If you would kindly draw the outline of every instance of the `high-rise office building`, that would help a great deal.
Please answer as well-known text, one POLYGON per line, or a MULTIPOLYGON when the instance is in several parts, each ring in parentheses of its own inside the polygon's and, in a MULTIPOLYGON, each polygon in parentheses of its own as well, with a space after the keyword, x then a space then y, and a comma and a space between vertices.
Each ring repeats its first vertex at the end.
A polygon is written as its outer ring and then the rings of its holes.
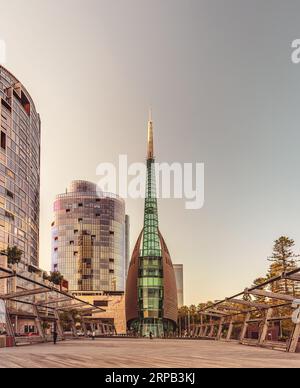
POLYGON ((25 88, 16 77, 0 65, 0 125, 1 129, 0 138, 0 251, 4 250, 9 246, 16 246, 23 252, 22 261, 19 265, 19 269, 28 269, 28 266, 38 266, 39 262, 38 252, 39 248, 39 218, 40 196, 40 154, 41 124, 39 115, 36 110, 33 100, 25 88))
POLYGON ((177 291, 178 307, 180 308, 184 306, 184 284, 183 269, 183 265, 181 264, 174 264, 175 277, 176 279, 177 291))
POLYGON ((125 261, 126 253, 125 206, 124 200, 115 195, 100 192, 94 183, 83 181, 73 181, 67 193, 57 196, 54 207, 54 221, 52 225, 52 263, 53 271, 59 271, 69 282, 69 289, 73 292, 124 291, 125 285, 125 261))
POLYGON ((174 270, 169 252, 165 242, 159 229, 158 208, 157 204, 154 149, 153 136, 153 123, 151 118, 148 124, 148 141, 147 174, 146 193, 144 217, 144 227, 137 241, 132 257, 128 274, 126 289, 126 316, 128 328, 142 336, 147 336, 151 333, 158 337, 169 334, 175 331, 178 317, 178 308, 176 283, 174 270))

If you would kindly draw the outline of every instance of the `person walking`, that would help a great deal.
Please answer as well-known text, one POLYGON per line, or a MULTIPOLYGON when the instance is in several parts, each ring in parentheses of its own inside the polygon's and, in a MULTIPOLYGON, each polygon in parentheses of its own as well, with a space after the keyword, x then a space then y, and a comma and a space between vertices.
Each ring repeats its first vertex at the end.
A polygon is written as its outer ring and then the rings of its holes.
POLYGON ((93 330, 92 335, 92 339, 94 342, 96 335, 95 330, 93 330))
POLYGON ((53 332, 53 344, 56 345, 58 336, 57 330, 57 326, 55 322, 53 332))
POLYGON ((149 334, 150 340, 153 340, 153 334, 151 330, 149 334))

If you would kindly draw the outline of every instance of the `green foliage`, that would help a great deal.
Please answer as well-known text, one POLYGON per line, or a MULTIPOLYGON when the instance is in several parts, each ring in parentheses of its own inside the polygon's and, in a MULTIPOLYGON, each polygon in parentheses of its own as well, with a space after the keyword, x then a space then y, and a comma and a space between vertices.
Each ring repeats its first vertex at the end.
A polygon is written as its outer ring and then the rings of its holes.
POLYGON ((294 253, 293 249, 295 245, 295 241, 285 236, 282 236, 274 242, 273 252, 273 256, 268 260, 276 263, 281 264, 283 271, 286 271, 290 269, 290 267, 295 265, 295 258, 297 257, 294 253))
MULTIPOLYGON (((285 236, 282 236, 274 242, 273 253, 271 257, 268 260, 272 262, 267 276, 269 279, 280 275, 284 272, 291 271, 297 267, 297 260, 298 256, 294 252, 295 241, 285 236)), ((271 286, 271 291, 275 293, 283 293, 293 295, 295 296, 298 292, 298 291, 294 282, 287 279, 285 279, 273 283, 271 286)))
MULTIPOLYGON (((267 280, 280 275, 284 272, 287 272, 297 268, 298 256, 294 251, 295 241, 285 236, 282 236, 274 242, 273 252, 271 257, 267 260, 272 263, 270 266, 266 277, 261 277, 254 280, 253 285, 258 286, 264 284, 267 280)), ((182 330, 185 330, 189 327, 189 323, 199 323, 201 319, 199 313, 199 312, 212 305, 212 301, 205 303, 201 303, 197 306, 183 306, 179 311, 179 319, 182 330)), ((300 287, 298 282, 294 282, 288 279, 282 279, 265 287, 265 291, 270 291, 276 293, 290 294, 296 297, 300 297, 300 287)), ((274 302, 263 296, 255 296, 254 298, 256 302, 267 304, 274 304, 274 302)), ((290 314, 290 308, 276 308, 276 316, 284 316, 290 314)), ((226 305, 238 311, 247 310, 247 306, 236 305, 228 301, 226 305)), ((281 334, 284 339, 285 332, 290 328, 288 322, 283 322, 281 325, 281 334)), ((245 294, 243 299, 246 301, 251 301, 253 297, 249 295, 245 294)), ((202 320, 207 320, 207 317, 203 317, 202 320)))
POLYGON ((47 330, 51 328, 51 325, 47 322, 42 322, 42 328, 45 330, 47 330))
POLYGON ((79 322, 80 322, 80 318, 76 309, 75 309, 67 312, 66 311, 61 313, 60 314, 60 320, 62 324, 65 331, 71 331, 72 327, 71 322, 72 318, 74 320, 75 324, 79 322))
POLYGON ((193 305, 189 306, 184 306, 179 309, 179 315, 180 327, 182 331, 187 330, 189 326, 189 324, 199 324, 203 322, 201 321, 207 321, 207 317, 204 317, 199 314, 202 310, 212 305, 214 303, 210 302, 206 302, 208 303, 202 303, 198 304, 198 306, 193 305))
POLYGON ((62 282, 64 278, 64 277, 60 272, 56 271, 54 272, 50 272, 50 276, 46 279, 48 280, 54 284, 56 285, 60 285, 62 282))
POLYGON ((14 246, 12 247, 8 246, 6 250, 0 252, 1 254, 2 255, 7 256, 7 261, 8 265, 18 265, 21 261, 23 253, 22 251, 17 248, 19 247, 14 246))
MULTIPOLYGON (((258 286, 264 284, 267 280, 267 278, 261 277, 256 279, 255 279, 253 283, 254 286, 258 286)), ((266 297, 262 296, 255 296, 255 300, 260 303, 266 304, 266 297)))

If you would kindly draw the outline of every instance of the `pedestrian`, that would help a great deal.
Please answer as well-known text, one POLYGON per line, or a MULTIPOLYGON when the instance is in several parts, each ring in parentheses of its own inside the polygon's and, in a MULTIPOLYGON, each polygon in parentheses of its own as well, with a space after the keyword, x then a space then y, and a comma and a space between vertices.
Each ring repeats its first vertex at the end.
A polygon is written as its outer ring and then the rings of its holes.
POLYGON ((92 339, 94 342, 96 335, 95 331, 94 330, 92 333, 92 339))
POLYGON ((153 340, 153 334, 151 330, 149 334, 150 340, 153 340))
POLYGON ((58 336, 57 331, 56 323, 54 324, 53 335, 53 341, 54 345, 56 345, 58 336))

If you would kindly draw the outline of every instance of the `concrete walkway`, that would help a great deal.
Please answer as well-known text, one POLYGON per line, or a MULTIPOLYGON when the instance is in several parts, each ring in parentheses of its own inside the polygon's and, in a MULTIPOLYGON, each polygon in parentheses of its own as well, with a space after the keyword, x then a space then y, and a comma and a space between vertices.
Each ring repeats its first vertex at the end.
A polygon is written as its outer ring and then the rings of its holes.
POLYGON ((83 339, 58 343, 55 347, 51 344, 42 344, 13 348, 0 349, 0 368, 93 368, 100 367, 117 368, 121 367, 130 368, 152 368, 156 367, 197 368, 211 367, 226 368, 234 368, 245 367, 262 368, 266 367, 277 368, 300 368, 300 354, 288 354, 283 352, 244 346, 236 344, 210 341, 159 340, 131 339, 99 339, 93 342, 90 340, 83 339))

